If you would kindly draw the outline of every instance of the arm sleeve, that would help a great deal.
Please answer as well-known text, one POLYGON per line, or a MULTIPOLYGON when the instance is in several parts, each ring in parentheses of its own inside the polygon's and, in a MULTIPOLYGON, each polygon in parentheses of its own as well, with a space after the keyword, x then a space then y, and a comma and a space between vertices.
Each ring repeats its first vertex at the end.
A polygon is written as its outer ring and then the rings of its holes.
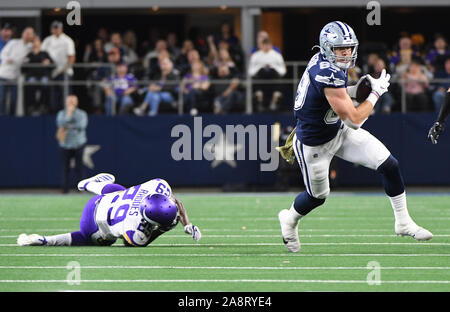
POLYGON ((273 53, 273 54, 275 57, 275 61, 273 65, 275 70, 277 71, 280 76, 284 76, 286 73, 286 68, 284 60, 281 54, 277 52, 273 53))
POLYGON ((257 55, 256 53, 252 55, 249 62, 248 73, 251 76, 253 76, 259 71, 260 67, 257 62, 257 55))
POLYGON ((6 62, 7 59, 12 57, 10 52, 11 52, 12 49, 11 48, 13 44, 13 40, 10 40, 3 48, 1 51, 0 58, 4 62, 6 62))
POLYGON ((82 110, 80 114, 77 114, 77 116, 74 120, 73 125, 72 123, 72 128, 80 129, 84 129, 87 127, 88 123, 88 119, 87 114, 83 111, 82 110))
POLYGON ((49 41, 48 37, 44 39, 41 46, 41 51, 45 51, 45 52, 49 53, 48 48, 49 41))
POLYGON ((67 117, 64 112, 65 111, 59 111, 57 115, 56 122, 58 127, 64 127, 71 122, 71 118, 67 118, 67 117))
POLYGON ((75 54, 75 48, 74 41, 69 37, 67 41, 68 41, 67 47, 68 45, 67 51, 67 55, 70 56, 74 56, 75 54))

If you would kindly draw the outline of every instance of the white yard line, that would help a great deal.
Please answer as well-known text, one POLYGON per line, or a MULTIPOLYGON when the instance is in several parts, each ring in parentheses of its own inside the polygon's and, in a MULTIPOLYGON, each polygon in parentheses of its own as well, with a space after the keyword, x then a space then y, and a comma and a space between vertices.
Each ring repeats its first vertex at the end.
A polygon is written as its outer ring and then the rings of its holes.
MULTIPOLYGON (((333 221, 335 222, 339 220, 351 221, 356 220, 364 221, 373 222, 373 220, 387 220, 391 221, 394 220, 394 217, 382 217, 370 216, 362 217, 340 216, 332 216, 330 217, 314 217, 308 218, 308 222, 315 221, 333 221)), ((196 221, 235 221, 237 217, 239 220, 252 221, 278 221, 278 217, 254 217, 249 215, 241 216, 232 215, 224 217, 203 217, 195 218, 196 221)), ((81 219, 79 217, 75 218, 61 217, 23 217, 7 218, 1 217, 0 221, 46 221, 78 221, 81 219)), ((437 221, 450 220, 450 217, 421 217, 420 220, 426 220, 437 221)))
MULTIPOLYGON (((209 279, 178 279, 180 280, 172 279, 131 279, 127 280, 115 279, 105 279, 103 280, 79 280, 80 284, 83 283, 192 283, 266 283, 315 283, 338 284, 367 284, 367 280, 306 280, 284 279, 209 279)), ((388 281, 382 281, 381 284, 450 284, 450 281, 440 280, 392 280, 388 281)), ((68 283, 68 280, 0 280, 0 283, 68 283)))
MULTIPOLYGON (((300 237, 305 238, 312 238, 316 237, 318 238, 323 237, 327 238, 338 237, 391 237, 389 238, 397 237, 395 233, 390 235, 388 234, 300 234, 300 237)), ((221 235, 213 234, 215 235, 206 234, 202 237, 213 238, 280 238, 282 234, 278 235, 272 234, 274 235, 264 234, 260 235, 256 234, 249 234, 245 235, 237 234, 225 234, 221 235)), ((168 234, 159 237, 161 239, 174 238, 188 238, 187 234, 181 235, 177 235, 168 234)), ((3 238, 17 238, 17 235, 0 235, 0 239, 3 238)), ((450 237, 450 234, 437 234, 432 237, 450 237)))
MULTIPOLYGON (((331 229, 299 229, 299 233, 320 232, 327 232, 334 233, 339 232, 358 233, 363 232, 361 233, 368 232, 368 233, 387 232, 394 233, 394 229, 342 229, 331 229)), ((271 232, 280 232, 280 228, 271 228, 267 229, 263 228, 256 229, 240 228, 231 229, 227 228, 221 229, 220 228, 214 229, 202 228, 202 232, 216 232, 220 233, 229 232, 238 232, 242 233, 249 232, 256 232, 260 233, 271 232)), ((65 233, 79 230, 76 228, 25 228, 23 229, 0 229, 0 232, 32 232, 41 233, 45 234, 45 232, 58 232, 65 233)), ((437 229, 436 231, 443 233, 449 233, 450 229, 437 229)), ((349 234, 349 235, 360 236, 359 234, 349 234)), ((177 232, 177 229, 173 230, 177 232)))
MULTIPOLYGON (((186 269, 229 270, 368 270, 367 266, 357 267, 329 267, 325 266, 313 267, 301 267, 297 266, 293 267, 262 267, 232 266, 234 267, 226 266, 80 266, 80 269, 180 269, 184 270, 186 269)), ((381 266, 380 270, 450 270, 450 267, 387 267, 381 266)), ((0 269, 63 269, 67 270, 67 266, 0 266, 0 269)))
MULTIPOLYGON (((450 253, 446 254, 446 253, 431 254, 427 253, 417 254, 401 254, 397 253, 387 254, 383 253, 357 254, 354 253, 350 254, 305 254, 299 253, 297 254, 285 252, 287 253, 276 254, 238 253, 231 254, 225 253, 221 254, 197 253, 141 253, 127 253, 123 254, 117 253, 109 254, 105 253, 97 254, 93 253, 89 254, 74 253, 70 254, 57 253, 29 254, 22 254, 18 253, 10 254, 0 254, 1 257, 74 257, 72 258, 81 257, 282 257, 280 258, 287 257, 289 258, 294 257, 449 257, 450 253)), ((49 246, 44 248, 50 248, 49 246)))
MULTIPOLYGON (((393 242, 324 242, 322 243, 302 243, 303 246, 334 246, 365 245, 369 246, 374 245, 401 246, 399 245, 410 246, 419 246, 423 247, 438 246, 450 246, 450 243, 429 243, 413 242, 409 243, 397 242, 399 243, 393 242)), ((254 246, 282 246, 282 243, 263 242, 257 243, 213 243, 184 243, 152 244, 152 246, 157 247, 168 247, 183 246, 188 247, 201 246, 205 247, 212 246, 212 247, 219 246, 245 246, 249 247, 254 246)), ((0 244, 0 247, 7 247, 18 246, 17 244, 0 244)))

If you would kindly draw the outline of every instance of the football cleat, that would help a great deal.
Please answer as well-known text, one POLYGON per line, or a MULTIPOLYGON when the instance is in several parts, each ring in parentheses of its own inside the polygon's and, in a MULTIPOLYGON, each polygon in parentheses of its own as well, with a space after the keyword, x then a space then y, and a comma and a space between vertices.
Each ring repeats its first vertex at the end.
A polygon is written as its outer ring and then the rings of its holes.
POLYGON ((47 245, 47 241, 45 237, 37 234, 33 234, 29 235, 22 233, 24 234, 20 234, 17 240, 17 244, 20 246, 38 246, 47 245))
POLYGON ((93 177, 80 181, 77 186, 78 188, 78 190, 82 191, 86 190, 86 185, 91 182, 101 182, 110 181, 108 182, 113 183, 115 182, 115 178, 112 174, 106 173, 100 173, 93 177))
POLYGON ((280 222, 283 242, 288 250, 291 252, 296 252, 300 251, 300 244, 298 234, 298 222, 293 222, 289 216, 289 213, 287 209, 284 209, 279 212, 278 217, 280 222))
POLYGON ((424 241, 432 239, 433 235, 431 232, 419 226, 413 222, 410 222, 406 224, 402 224, 396 223, 395 226, 395 231, 397 235, 402 236, 410 236, 419 241, 424 241))

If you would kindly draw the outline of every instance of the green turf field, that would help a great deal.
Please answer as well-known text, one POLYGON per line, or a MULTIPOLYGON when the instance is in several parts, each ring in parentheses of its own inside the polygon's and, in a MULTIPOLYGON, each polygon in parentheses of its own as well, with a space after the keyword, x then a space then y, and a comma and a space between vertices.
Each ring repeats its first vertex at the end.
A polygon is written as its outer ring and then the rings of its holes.
POLYGON ((248 195, 180 195, 192 222, 202 230, 203 238, 198 244, 184 233, 181 225, 157 239, 146 248, 126 248, 119 242, 110 247, 16 247, 16 238, 20 233, 57 234, 78 230, 80 214, 88 196, 74 195, 65 196, 3 195, 0 201, 0 291, 121 290, 178 291, 269 291, 273 292, 304 291, 450 291, 450 196, 408 196, 409 211, 417 223, 429 229, 436 236, 429 242, 417 242, 409 237, 398 237, 394 235, 393 213, 387 198, 383 196, 331 195, 323 206, 312 212, 300 222, 300 238, 303 249, 297 254, 288 253, 281 241, 277 212, 281 209, 289 207, 295 195, 252 194, 248 195), (381 279, 381 285, 369 285, 367 279, 371 280, 378 272, 381 279), (374 260, 382 266, 379 271, 366 267, 374 260), (69 266, 74 261, 81 266, 80 271, 69 266), (79 284, 69 284, 77 281, 77 271, 81 280, 79 284))

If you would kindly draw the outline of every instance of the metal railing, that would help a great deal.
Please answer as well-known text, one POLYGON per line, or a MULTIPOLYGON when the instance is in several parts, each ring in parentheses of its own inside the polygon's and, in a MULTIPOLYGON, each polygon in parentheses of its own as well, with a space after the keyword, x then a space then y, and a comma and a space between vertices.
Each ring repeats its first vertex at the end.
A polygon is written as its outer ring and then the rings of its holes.
MULTIPOLYGON (((16 116, 23 116, 25 112, 24 94, 26 86, 44 86, 48 87, 55 86, 62 86, 63 94, 64 99, 69 93, 70 86, 83 86, 88 87, 97 86, 101 88, 105 86, 105 81, 92 79, 75 80, 71 79, 65 73, 62 80, 54 80, 50 79, 44 83, 40 81, 31 82, 25 80, 25 77, 22 73, 16 81, 0 81, 0 85, 17 85, 16 116)), ((245 90, 245 113, 249 114, 253 113, 253 93, 254 85, 292 85, 292 96, 295 97, 297 86, 302 74, 308 63, 305 61, 287 61, 286 65, 290 77, 270 80, 254 79, 247 75, 242 79, 240 79, 240 84, 245 90)), ((114 73, 114 65, 109 63, 76 63, 72 65, 74 69, 84 68, 85 69, 108 69, 114 73)), ((391 79, 391 85, 399 83, 400 89, 401 110, 404 114, 407 110, 406 94, 404 86, 400 79, 391 79)), ((177 114, 184 114, 184 103, 182 89, 178 87, 177 114)), ((145 79, 136 81, 139 87, 147 86, 152 83, 158 83, 159 81, 145 79)), ((222 79, 213 79, 209 80, 212 85, 223 84, 229 84, 232 80, 222 79)), ((450 79, 430 79, 429 85, 437 83, 449 83, 450 79)), ((49 68, 49 65, 33 64, 28 64, 23 67, 32 68, 49 68)), ((170 81, 166 81, 167 85, 179 86, 182 81, 182 76, 178 80, 170 81)))

